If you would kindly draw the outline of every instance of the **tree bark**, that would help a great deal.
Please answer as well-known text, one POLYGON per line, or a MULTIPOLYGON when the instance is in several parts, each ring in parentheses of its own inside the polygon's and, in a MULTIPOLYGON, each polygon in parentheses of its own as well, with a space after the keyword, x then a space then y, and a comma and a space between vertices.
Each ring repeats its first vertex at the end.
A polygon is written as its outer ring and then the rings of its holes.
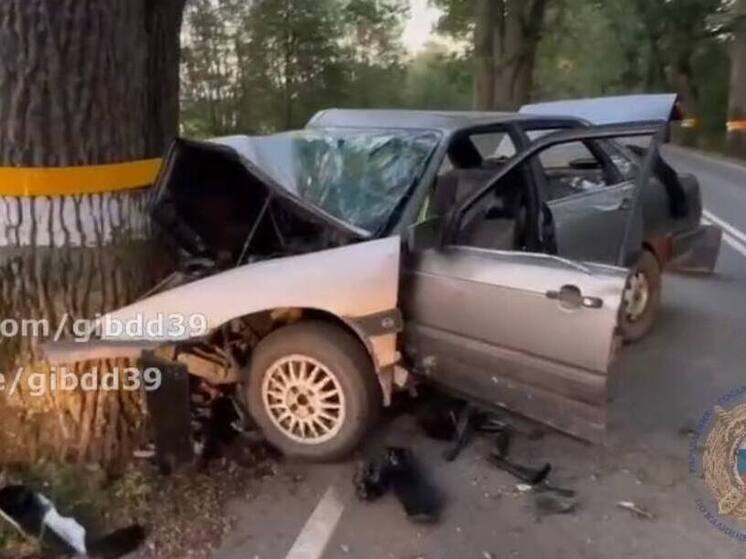
MULTIPOLYGON (((160 156, 177 130, 179 33, 184 0, 6 0, 0 4, 0 113, 0 166, 43 167, 87 165, 131 161, 160 156)), ((68 336, 72 319, 89 319, 127 303, 142 293, 159 273, 152 265, 153 246, 147 212, 148 188, 98 194, 62 196, 0 196, 0 319, 44 319, 53 330, 66 319, 68 336)), ((11 336, 0 341, 0 370, 8 381, 0 400, 0 462, 30 462, 42 457, 110 462, 128 453, 142 423, 143 412, 141 394, 117 390, 71 391, 51 388, 52 370, 40 359, 37 337, 11 336), (7 385, 22 366, 23 378, 12 395, 7 385), (46 390, 34 390, 39 377, 46 379, 46 390)), ((73 364, 67 369, 78 374, 97 366, 101 372, 113 371, 124 362, 73 364)))
POLYGON ((475 56, 475 107, 481 109, 514 110, 529 101, 533 86, 533 78, 537 48, 541 37, 547 6, 547 0, 476 0, 474 48, 475 56))
POLYGON ((494 52, 495 29, 497 25, 498 4, 502 4, 493 0, 475 0, 474 16, 475 20, 474 41, 474 108, 478 110, 491 110, 494 106, 495 75, 494 52))
POLYGON ((727 143, 729 152, 739 157, 746 157, 746 103, 746 0, 739 0, 735 12, 737 18, 734 33, 734 38, 731 53, 731 72, 729 96, 728 119, 730 126, 727 143))

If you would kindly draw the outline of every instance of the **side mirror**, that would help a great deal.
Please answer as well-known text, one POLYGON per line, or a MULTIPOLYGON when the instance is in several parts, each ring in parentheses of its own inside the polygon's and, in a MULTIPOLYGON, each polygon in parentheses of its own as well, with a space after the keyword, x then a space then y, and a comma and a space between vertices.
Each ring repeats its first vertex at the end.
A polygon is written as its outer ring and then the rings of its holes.
POLYGON ((440 247, 442 244, 445 220, 442 216, 437 216, 425 220, 409 227, 406 232, 406 244, 409 251, 414 252, 440 247))

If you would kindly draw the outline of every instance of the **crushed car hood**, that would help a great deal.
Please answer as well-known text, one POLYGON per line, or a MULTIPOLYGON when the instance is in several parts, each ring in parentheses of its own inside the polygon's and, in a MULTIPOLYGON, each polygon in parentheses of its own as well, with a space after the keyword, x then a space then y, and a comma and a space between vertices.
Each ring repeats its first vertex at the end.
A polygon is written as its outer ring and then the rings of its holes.
POLYGON ((580 118, 594 125, 616 124, 632 122, 669 121, 682 119, 682 115, 678 103, 679 99, 678 94, 664 94, 632 95, 565 100, 525 105, 519 109, 519 113, 543 116, 568 117, 580 118))
POLYGON ((331 248, 371 238, 370 233, 342 221, 295 195, 290 187, 280 183, 281 177, 276 173, 269 173, 250 158, 256 153, 247 137, 243 142, 233 137, 203 142, 177 138, 170 149, 156 183, 152 214, 155 221, 185 252, 194 257, 208 257, 228 267, 249 261, 331 248))

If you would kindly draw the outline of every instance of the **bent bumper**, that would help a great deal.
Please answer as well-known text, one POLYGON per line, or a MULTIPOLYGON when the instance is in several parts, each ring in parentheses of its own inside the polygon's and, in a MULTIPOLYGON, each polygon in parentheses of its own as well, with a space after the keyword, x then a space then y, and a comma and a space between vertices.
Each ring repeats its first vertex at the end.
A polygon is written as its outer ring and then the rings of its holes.
POLYGON ((695 229, 671 236, 671 257, 666 268, 677 271, 698 272, 710 273, 714 270, 720 251, 722 239, 722 231, 717 225, 701 224, 695 229))

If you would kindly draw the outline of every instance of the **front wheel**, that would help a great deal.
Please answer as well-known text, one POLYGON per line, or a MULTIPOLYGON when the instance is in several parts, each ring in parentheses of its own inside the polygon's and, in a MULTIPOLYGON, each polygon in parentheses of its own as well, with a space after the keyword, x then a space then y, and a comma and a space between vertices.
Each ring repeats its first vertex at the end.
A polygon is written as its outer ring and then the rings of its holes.
POLYGON ((624 341, 628 343, 640 340, 652 329, 659 311, 661 298, 661 268, 657 258, 651 251, 644 250, 633 269, 624 292, 622 315, 622 330, 624 341))
POLYGON ((314 461, 328 461, 342 458, 356 447, 374 423, 381 405, 381 391, 373 369, 370 357, 357 339, 340 327, 319 320, 298 323, 278 329, 260 342, 254 350, 247 376, 247 399, 250 412, 269 442, 285 454, 314 461))

